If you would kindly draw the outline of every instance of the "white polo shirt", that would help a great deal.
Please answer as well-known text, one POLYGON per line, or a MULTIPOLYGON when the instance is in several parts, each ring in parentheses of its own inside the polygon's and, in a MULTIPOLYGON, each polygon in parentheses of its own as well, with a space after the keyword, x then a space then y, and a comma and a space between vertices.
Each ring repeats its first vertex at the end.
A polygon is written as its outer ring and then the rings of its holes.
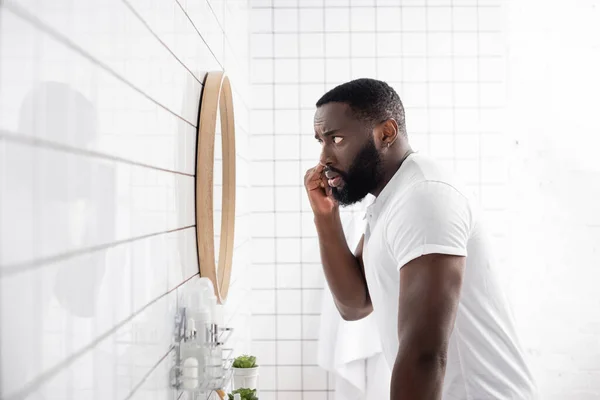
POLYGON ((398 349, 397 323, 400 269, 410 261, 423 255, 437 253, 467 257, 462 289, 454 328, 449 341, 448 356, 443 392, 443 400, 536 399, 535 385, 516 338, 508 305, 494 274, 494 265, 485 231, 473 206, 453 178, 429 158, 419 154, 411 154, 367 211, 367 227, 363 257, 366 277, 385 356, 390 368, 394 365, 398 349))

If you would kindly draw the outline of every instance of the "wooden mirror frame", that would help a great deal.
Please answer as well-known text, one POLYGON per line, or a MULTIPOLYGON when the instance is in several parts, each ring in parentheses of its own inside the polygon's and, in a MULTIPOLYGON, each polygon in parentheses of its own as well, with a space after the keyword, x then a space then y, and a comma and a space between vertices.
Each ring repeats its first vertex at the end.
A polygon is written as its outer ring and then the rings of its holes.
POLYGON ((231 87, 229 79, 222 71, 208 73, 205 80, 200 106, 197 142, 196 167, 196 228, 199 269, 200 276, 209 278, 213 283, 217 300, 221 305, 226 300, 230 283, 232 264, 235 223, 236 163, 235 138, 235 123, 231 87), (222 165, 223 175, 221 232, 218 267, 215 260, 213 196, 213 183, 214 152, 217 111, 220 111, 222 144, 222 165))

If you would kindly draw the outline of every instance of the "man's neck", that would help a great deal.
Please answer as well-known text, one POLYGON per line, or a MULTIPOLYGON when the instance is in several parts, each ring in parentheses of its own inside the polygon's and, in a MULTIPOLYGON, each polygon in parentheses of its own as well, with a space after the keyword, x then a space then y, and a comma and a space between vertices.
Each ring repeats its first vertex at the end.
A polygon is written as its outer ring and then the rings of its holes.
POLYGON ((398 149, 394 149, 394 154, 388 160, 384 161, 384 171, 383 178, 380 185, 370 194, 374 195, 376 198, 380 194, 399 169, 405 160, 413 151, 410 146, 406 145, 398 149))

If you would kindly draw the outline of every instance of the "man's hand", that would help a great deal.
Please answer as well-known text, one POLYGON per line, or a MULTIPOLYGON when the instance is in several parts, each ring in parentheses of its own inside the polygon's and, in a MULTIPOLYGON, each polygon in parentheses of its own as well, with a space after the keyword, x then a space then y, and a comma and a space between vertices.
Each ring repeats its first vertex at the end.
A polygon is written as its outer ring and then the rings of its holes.
POLYGON ((327 180, 323 172, 324 170, 324 166, 320 164, 315 167, 308 170, 305 175, 304 182, 311 206, 315 216, 329 216, 339 211, 339 205, 332 195, 332 188, 328 185, 327 180))
POLYGON ((435 254, 420 257, 406 264, 400 271, 400 289, 398 315, 398 327, 399 349, 392 376, 391 389, 391 400, 441 400, 449 337, 453 329, 461 291, 463 273, 466 257, 435 254))

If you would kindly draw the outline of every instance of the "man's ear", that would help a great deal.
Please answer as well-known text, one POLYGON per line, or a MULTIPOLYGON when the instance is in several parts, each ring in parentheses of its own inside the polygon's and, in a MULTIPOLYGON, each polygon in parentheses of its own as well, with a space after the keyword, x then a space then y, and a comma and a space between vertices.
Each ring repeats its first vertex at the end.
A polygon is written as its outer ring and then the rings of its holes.
POLYGON ((396 121, 392 118, 390 118, 380 124, 380 138, 382 143, 382 147, 388 147, 392 145, 396 140, 398 136, 398 125, 396 121))

